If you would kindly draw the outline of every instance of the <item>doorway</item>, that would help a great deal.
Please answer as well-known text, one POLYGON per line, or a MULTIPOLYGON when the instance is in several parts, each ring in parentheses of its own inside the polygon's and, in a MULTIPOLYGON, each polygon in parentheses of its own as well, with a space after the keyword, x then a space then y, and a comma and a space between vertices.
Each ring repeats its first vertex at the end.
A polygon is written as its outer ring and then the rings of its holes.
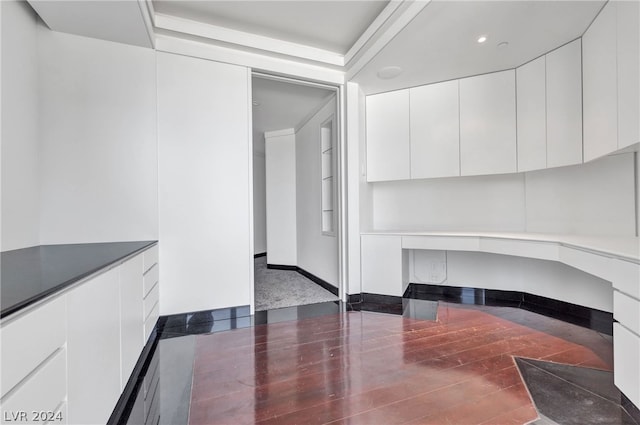
POLYGON ((340 251, 339 152, 339 92, 337 87, 257 73, 253 73, 252 80, 254 258, 254 311, 260 311, 339 300, 341 282, 340 275, 340 251))

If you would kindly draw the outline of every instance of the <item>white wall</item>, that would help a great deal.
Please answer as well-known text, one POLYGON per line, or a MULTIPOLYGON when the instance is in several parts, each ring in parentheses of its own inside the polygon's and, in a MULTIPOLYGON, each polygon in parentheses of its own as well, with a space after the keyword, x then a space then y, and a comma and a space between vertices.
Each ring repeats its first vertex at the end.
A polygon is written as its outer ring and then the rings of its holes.
POLYGON ((604 157, 583 165, 557 168, 526 173, 526 223, 528 232, 616 236, 635 236, 636 219, 635 210, 635 188, 634 153, 629 153, 604 157))
POLYGON ((1 116, 1 226, 2 234, 0 245, 2 251, 22 248, 39 244, 40 178, 38 159, 38 96, 37 17, 27 2, 14 1, 0 1, 1 15, 1 100, 2 105, 1 116))
POLYGON ((373 194, 373 226, 375 230, 400 230, 501 231, 621 236, 634 236, 636 227, 634 169, 633 152, 602 158, 587 164, 522 173, 490 176, 464 177, 385 182, 371 184, 373 194))
POLYGON ((337 287, 339 283, 338 276, 338 236, 322 235, 321 200, 321 160, 320 127, 332 114, 335 118, 334 125, 337 125, 336 103, 335 96, 296 132, 296 160, 297 226, 298 266, 337 287))
POLYGON ((254 255, 267 252, 266 227, 266 185, 265 180, 266 176, 265 167, 265 154, 253 151, 253 204, 254 226, 254 255))
POLYGON ((155 51, 148 49, 50 31, 43 26, 39 32, 40 137, 41 141, 40 155, 42 199, 41 230, 41 244, 138 240, 154 240, 158 238, 156 106, 155 51))
POLYGON ((267 263, 278 265, 297 265, 297 243, 296 180, 296 137, 293 129, 265 133, 266 202, 267 263))
POLYGON ((251 195, 251 143, 249 130, 251 117, 250 84, 250 71, 244 67, 158 52, 158 137, 159 161, 160 273, 160 311, 162 315, 251 304, 253 262, 250 201, 251 195))
POLYGON ((373 194, 373 229, 378 230, 445 230, 468 231, 476 230, 495 231, 523 231, 525 227, 525 207, 524 178, 522 174, 506 174, 500 175, 399 181, 374 183, 372 188, 373 194))

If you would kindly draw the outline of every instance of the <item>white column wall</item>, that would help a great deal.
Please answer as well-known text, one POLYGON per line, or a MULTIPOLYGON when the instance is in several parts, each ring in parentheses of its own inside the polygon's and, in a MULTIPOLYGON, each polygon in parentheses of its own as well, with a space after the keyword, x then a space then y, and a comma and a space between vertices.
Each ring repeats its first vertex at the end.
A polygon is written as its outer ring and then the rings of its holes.
POLYGON ((265 133, 266 204, 266 228, 267 262, 268 264, 297 266, 297 236, 296 187, 296 137, 293 129, 265 133))
POLYGON ((39 226, 40 198, 40 173, 38 161, 38 89, 37 16, 26 2, 18 1, 1 1, 0 5, 1 13, 1 102, 2 106, 1 117, 1 233, 0 250, 6 251, 40 244, 39 226))
POLYGON ((266 176, 265 165, 265 157, 264 153, 258 152, 253 152, 253 203, 254 225, 254 254, 259 254, 267 252, 266 227, 266 185, 265 180, 266 176))
POLYGON ((253 264, 251 224, 251 149, 250 130, 251 121, 249 70, 244 67, 159 52, 157 56, 158 64, 158 112, 160 271, 160 314, 164 315, 251 304, 252 295, 251 275, 253 264))
POLYGON ((298 266, 333 285, 338 287, 338 235, 330 236, 322 233, 321 200, 321 155, 320 126, 333 114, 335 127, 338 123, 336 99, 333 98, 296 132, 296 171, 297 235, 297 256, 298 266))
POLYGON ((155 52, 150 49, 50 31, 42 25, 39 32, 40 156, 42 199, 40 232, 42 244, 78 243, 138 240, 154 240, 158 238, 156 104, 155 52))

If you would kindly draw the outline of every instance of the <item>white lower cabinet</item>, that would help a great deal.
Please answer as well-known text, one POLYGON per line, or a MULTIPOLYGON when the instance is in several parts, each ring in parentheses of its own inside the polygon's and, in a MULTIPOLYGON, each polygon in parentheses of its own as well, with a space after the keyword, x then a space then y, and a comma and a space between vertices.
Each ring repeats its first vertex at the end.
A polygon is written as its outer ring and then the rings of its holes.
POLYGON ((613 333, 614 347, 614 380, 615 384, 625 395, 630 400, 637 406, 640 406, 640 337, 619 323, 614 323, 613 333))
POLYGON ((120 346, 119 277, 117 269, 113 269, 75 288, 67 295, 68 299, 68 411, 70 424, 91 424, 106 423, 111 414, 120 394, 120 346))
POLYGON ((370 293, 397 296, 403 295, 403 284, 402 280, 403 272, 402 245, 401 236, 383 235, 361 235, 362 286, 362 291, 366 293, 370 293))
POLYGON ((66 415, 62 412, 58 413, 66 398, 66 387, 65 383, 67 371, 66 365, 67 361, 66 351, 64 347, 59 349, 49 358, 44 362, 13 391, 2 400, 2 423, 14 422, 19 423, 40 424, 48 422, 63 424, 68 423, 66 415))
POLYGON ((158 319, 158 282, 157 245, 152 251, 139 254, 28 311, 3 319, 0 329, 1 351, 1 380, 0 419, 2 423, 74 424, 81 425, 106 423, 110 416, 150 334, 158 319))
POLYGON ((143 301, 142 295, 143 291, 143 255, 139 255, 124 263, 119 267, 120 279, 120 333, 121 355, 121 390, 125 386, 134 368, 138 358, 145 344, 145 339, 140 331, 144 324, 143 301))

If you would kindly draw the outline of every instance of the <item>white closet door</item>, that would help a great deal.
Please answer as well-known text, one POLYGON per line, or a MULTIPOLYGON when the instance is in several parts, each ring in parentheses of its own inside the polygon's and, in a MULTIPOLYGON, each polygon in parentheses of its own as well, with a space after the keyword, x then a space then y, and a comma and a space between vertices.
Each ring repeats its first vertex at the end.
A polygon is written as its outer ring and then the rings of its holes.
POLYGON ((589 161, 617 150, 617 97, 616 36, 616 3, 608 2, 582 38, 583 48, 584 146, 584 162, 589 161))
POLYGON ((582 117, 581 42, 579 39, 546 54, 546 109, 547 131, 547 167, 554 167, 578 164, 582 163, 582 117))
POLYGON ((545 55, 516 69, 517 96, 517 140, 518 172, 527 171, 547 168, 546 103, 546 98, 545 94, 546 84, 545 55))
POLYGON ((618 149, 640 142, 640 19, 640 1, 620 1, 616 3, 617 11, 617 58, 618 98, 618 149))
POLYGON ((368 96, 366 97, 366 127, 367 149, 367 181, 371 182, 380 181, 410 179, 410 137, 409 114, 409 89, 368 96))
POLYGON ((517 168, 516 147, 516 125, 515 70, 510 70, 467 78, 460 80, 460 137, 461 175, 477 175, 507 173, 516 172, 517 168))
POLYGON ((411 179, 422 178, 460 176, 459 137, 459 123, 458 80, 441 83, 428 85, 410 89, 410 132, 411 154, 411 179))

